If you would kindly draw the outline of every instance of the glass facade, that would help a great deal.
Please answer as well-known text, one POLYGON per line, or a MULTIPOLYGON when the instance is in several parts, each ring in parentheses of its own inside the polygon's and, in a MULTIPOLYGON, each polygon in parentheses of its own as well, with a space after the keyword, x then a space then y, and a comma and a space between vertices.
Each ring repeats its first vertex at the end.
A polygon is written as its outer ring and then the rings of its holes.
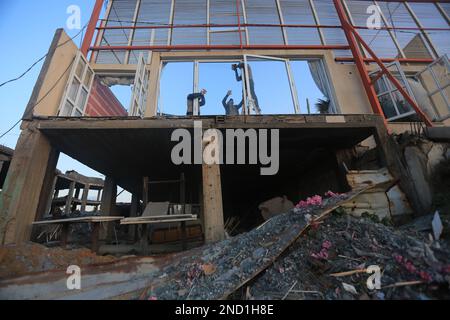
MULTIPOLYGON (((150 50, 163 50, 187 46, 191 49, 219 49, 225 46, 235 47, 270 46, 344 46, 348 45, 332 0, 146 0, 112 0, 108 8, 107 18, 102 24, 97 44, 96 63, 127 64, 135 64, 140 53, 147 57, 150 50)), ((449 24, 450 4, 437 2, 379 1, 343 0, 344 5, 351 22, 362 37, 380 58, 393 58, 432 59, 450 53, 450 28, 449 24), (373 5, 378 7, 380 25, 375 29, 368 28, 368 23, 373 15, 373 5)), ((349 51, 344 48, 333 48, 337 57, 351 57, 349 51)))

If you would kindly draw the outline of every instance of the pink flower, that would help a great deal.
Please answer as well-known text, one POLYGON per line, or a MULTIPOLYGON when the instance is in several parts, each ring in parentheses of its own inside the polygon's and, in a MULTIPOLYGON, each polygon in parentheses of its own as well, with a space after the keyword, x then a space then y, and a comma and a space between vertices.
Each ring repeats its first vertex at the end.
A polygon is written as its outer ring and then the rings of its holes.
POLYGON ((394 258, 395 259, 397 263, 401 264, 403 261, 403 257, 400 255, 395 255, 394 258))
POLYGON ((323 248, 326 249, 330 249, 332 245, 330 241, 326 240, 325 240, 322 245, 323 248))
POLYGON ((417 271, 416 267, 410 262, 409 261, 405 263, 405 268, 411 273, 416 273, 417 271))
POLYGON ((325 193, 325 196, 328 197, 332 198, 337 197, 341 194, 337 193, 335 193, 331 191, 327 191, 329 192, 325 193))
POLYGON ((432 278, 430 274, 424 271, 420 271, 419 274, 419 275, 421 278, 423 280, 427 282, 431 282, 432 280, 432 278))
POLYGON ((315 196, 306 198, 306 201, 301 201, 297 204, 296 208, 305 208, 311 206, 318 206, 322 205, 322 197, 318 195, 315 196))

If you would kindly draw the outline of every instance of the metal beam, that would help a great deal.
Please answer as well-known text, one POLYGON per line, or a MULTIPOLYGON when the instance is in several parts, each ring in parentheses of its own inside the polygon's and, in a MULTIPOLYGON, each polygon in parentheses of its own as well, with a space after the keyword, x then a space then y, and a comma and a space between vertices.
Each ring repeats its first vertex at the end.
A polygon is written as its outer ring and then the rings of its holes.
POLYGON ((96 0, 96 1, 86 32, 86 34, 81 47, 81 51, 86 58, 95 33, 97 22, 99 19, 101 11, 103 6, 104 0, 96 0))

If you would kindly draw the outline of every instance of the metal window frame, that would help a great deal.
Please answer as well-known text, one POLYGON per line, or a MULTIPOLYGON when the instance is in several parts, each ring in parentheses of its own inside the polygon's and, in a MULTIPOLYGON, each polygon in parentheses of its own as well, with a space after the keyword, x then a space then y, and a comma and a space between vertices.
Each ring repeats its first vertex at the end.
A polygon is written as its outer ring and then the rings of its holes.
MULTIPOLYGON (((248 69, 248 57, 265 60, 273 60, 277 61, 284 62, 288 79, 289 84, 291 93, 291 96, 294 108, 294 114, 300 114, 300 107, 297 88, 293 75, 289 59, 282 58, 270 56, 265 56, 249 54, 244 54, 245 78, 247 88, 250 88, 250 85, 248 69)), ((253 99, 250 92, 247 92, 246 99, 253 99)), ((248 104, 247 111, 249 115, 251 112, 249 109, 249 102, 248 104)))
POLYGON ((70 115, 63 115, 63 117, 74 117, 75 112, 76 110, 80 112, 82 117, 85 115, 86 109, 91 91, 93 82, 95 77, 95 72, 91 67, 87 59, 81 51, 78 51, 74 59, 74 63, 70 72, 66 86, 58 110, 58 116, 61 116, 61 113, 67 101, 69 101, 73 106, 72 110, 70 115), (74 101, 69 96, 70 90, 72 85, 75 78, 80 82, 80 85, 77 93, 74 101), (82 107, 78 107, 79 99, 84 88, 87 92, 87 97, 82 107), (85 64, 85 65, 81 78, 77 75, 76 76, 76 71, 81 59, 85 64), (92 75, 88 85, 84 84, 84 82, 89 69, 92 75))
MULTIPOLYGON (((400 45, 397 38, 393 32, 393 30, 391 29, 389 29, 387 30, 395 45, 399 53, 402 58, 406 58, 406 56, 404 52, 402 47, 400 45)), ((381 9, 381 8, 378 3, 380 1, 373 0, 373 2, 377 7, 380 15, 385 26, 389 26, 388 21, 385 16, 381 9)))
MULTIPOLYGON (((172 1, 171 4, 169 20, 169 26, 171 26, 173 27, 174 22, 175 8, 175 1, 177 0, 170 0, 172 1)), ((169 28, 168 28, 168 36, 167 45, 170 46, 172 42, 173 32, 173 28, 169 28)))
MULTIPOLYGON (((407 117, 416 113, 414 109, 408 112, 404 113, 400 113, 397 104, 394 94, 400 90, 391 84, 385 73, 379 77, 378 81, 383 81, 387 90, 382 92, 377 92, 376 94, 379 101, 381 96, 389 95, 394 107, 395 111, 397 115, 392 117, 387 118, 385 114, 385 116, 387 121, 392 121, 407 117)), ((400 76, 402 82, 402 86, 415 101, 416 101, 405 74, 401 67, 400 63, 397 61, 387 64, 386 67, 388 69, 394 66, 396 69, 396 71, 392 72, 395 76, 400 76)), ((379 67, 378 69, 373 71, 369 73, 369 78, 373 75, 378 75, 381 70, 379 67)))
MULTIPOLYGON (((242 15, 244 19, 244 24, 246 25, 248 24, 247 9, 246 11, 245 1, 243 0, 241 0, 241 3, 242 15)), ((246 45, 250 45, 250 40, 249 35, 248 28, 247 26, 243 29, 245 29, 246 39, 246 45)), ((241 18, 239 17, 238 17, 239 19, 241 18)))
MULTIPOLYGON (((157 93, 158 91, 157 104, 158 108, 157 113, 162 116, 164 106, 162 101, 161 90, 161 81, 166 63, 187 62, 193 63, 193 92, 199 92, 200 68, 200 64, 205 63, 222 63, 243 61, 246 67, 245 74, 248 75, 248 72, 246 56, 260 59, 281 61, 285 63, 286 72, 290 88, 292 101, 294 108, 294 114, 301 114, 301 110, 298 95, 298 89, 292 69, 291 62, 294 61, 299 61, 318 60, 321 64, 323 79, 330 96, 331 105, 333 114, 339 114, 337 103, 329 78, 323 59, 319 58, 292 57, 288 59, 279 57, 247 54, 248 55, 241 55, 240 58, 203 59, 197 59, 193 60, 188 58, 170 59, 161 60, 159 71, 157 93)), ((252 93, 245 91, 250 85, 248 76, 246 76, 242 81, 243 96, 247 98, 252 93)), ((244 115, 250 115, 249 105, 247 99, 244 99, 244 105, 243 107, 244 115)), ((199 112, 198 101, 194 101, 194 116, 198 116, 199 112)))
POLYGON ((130 103, 129 112, 129 116, 137 116, 143 118, 145 114, 146 108, 146 103, 148 96, 148 91, 149 73, 146 67, 146 62, 144 58, 144 54, 140 53, 138 60, 138 63, 136 71, 135 79, 133 87, 133 91, 130 103), (139 89, 135 84, 140 80, 140 84, 139 89), (135 111, 135 106, 138 108, 135 111))
POLYGON ((441 3, 436 2, 435 4, 437 8, 440 12, 449 25, 450 25, 450 18, 446 11, 444 9, 441 5, 441 3))
POLYGON ((429 71, 431 75, 435 85, 438 88, 432 91, 429 91, 424 87, 432 104, 434 110, 438 121, 444 120, 450 117, 450 99, 445 92, 445 89, 450 86, 450 80, 443 86, 441 86, 433 69, 433 66, 443 61, 449 71, 450 69, 450 63, 447 55, 444 55, 426 67, 421 71, 417 73, 414 77, 422 83, 421 77, 420 77, 423 72, 429 71), (449 114, 445 116, 441 116, 435 105, 433 100, 430 98, 433 96, 439 92, 443 99, 446 103, 449 110, 449 114))
MULTIPOLYGON (((141 0, 137 0, 136 3, 135 11, 133 17, 133 21, 132 25, 135 27, 137 26, 137 22, 141 4, 141 0)), ((133 51, 135 50, 128 50, 126 53, 124 60, 124 64, 129 64, 130 55, 133 53, 134 56, 140 60, 139 58, 135 56, 134 52, 133 51)), ((129 36, 128 46, 132 46, 133 40, 134 42, 135 31, 136 29, 134 28, 132 29, 131 30, 129 36)))
MULTIPOLYGON (((308 0, 313 14, 314 20, 316 23, 316 25, 320 25, 320 20, 316 9, 315 4, 313 0, 308 0)), ((326 45, 326 39, 323 33, 323 32, 322 28, 317 28, 318 32, 319 32, 319 36, 321 40, 322 45, 326 45)))
POLYGON ((437 48, 433 42, 431 38, 417 16, 414 11, 411 7, 408 2, 404 2, 404 4, 413 19, 417 25, 420 29, 420 34, 422 38, 422 40, 427 39, 424 42, 431 55, 433 59, 437 59, 438 57, 438 53, 437 48))
POLYGON ((288 45, 289 43, 287 34, 286 29, 284 26, 285 25, 284 18, 280 2, 278 1, 280 0, 275 0, 277 10, 279 18, 281 25, 284 25, 280 28, 282 29, 283 40, 285 45, 288 45))

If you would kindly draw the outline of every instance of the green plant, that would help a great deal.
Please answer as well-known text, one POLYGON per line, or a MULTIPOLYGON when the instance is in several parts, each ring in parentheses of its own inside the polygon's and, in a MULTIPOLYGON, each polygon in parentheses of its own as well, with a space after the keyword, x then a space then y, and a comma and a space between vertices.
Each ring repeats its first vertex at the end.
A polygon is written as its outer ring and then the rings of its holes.
POLYGON ((320 114, 325 114, 329 113, 330 104, 330 100, 326 98, 327 99, 318 99, 317 104, 316 102, 315 106, 320 114))

